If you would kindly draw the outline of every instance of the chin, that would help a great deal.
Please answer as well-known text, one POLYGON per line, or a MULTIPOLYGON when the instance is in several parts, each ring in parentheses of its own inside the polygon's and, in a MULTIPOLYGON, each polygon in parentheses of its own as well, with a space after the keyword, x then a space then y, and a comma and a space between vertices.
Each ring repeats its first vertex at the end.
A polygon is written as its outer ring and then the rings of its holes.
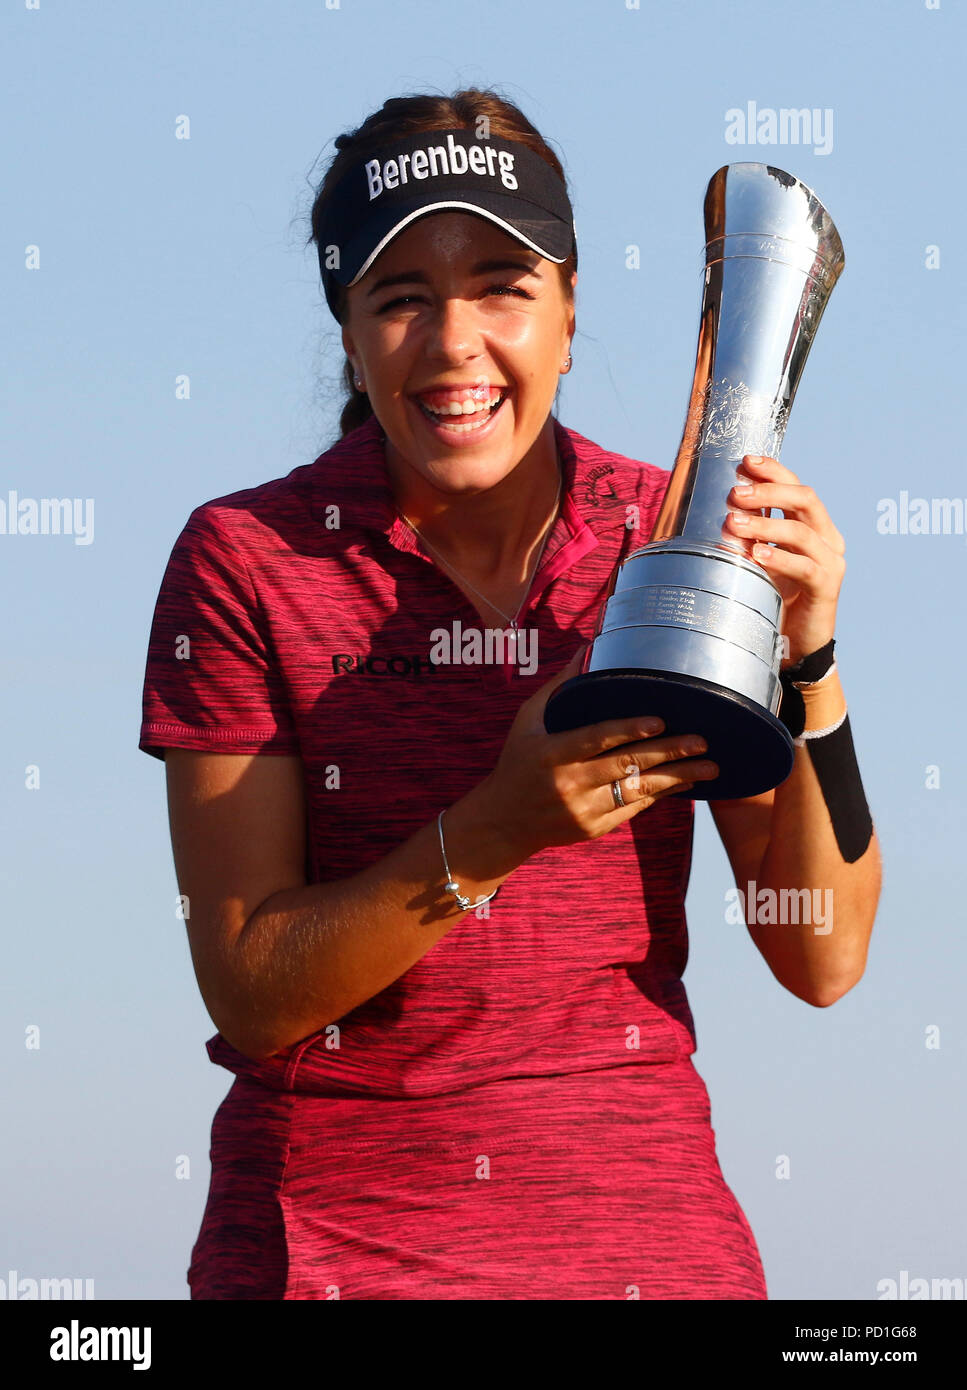
POLYGON ((462 457, 440 456, 426 459, 420 470, 440 491, 455 495, 467 492, 485 491, 496 485, 512 472, 516 462, 506 456, 506 450, 501 450, 499 456, 480 457, 476 459, 462 457))

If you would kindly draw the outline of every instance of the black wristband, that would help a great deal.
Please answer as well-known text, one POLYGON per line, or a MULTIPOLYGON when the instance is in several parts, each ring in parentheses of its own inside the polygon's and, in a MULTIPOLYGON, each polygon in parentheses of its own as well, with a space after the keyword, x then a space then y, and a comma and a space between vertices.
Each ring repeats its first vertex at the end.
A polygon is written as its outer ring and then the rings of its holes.
POLYGON ((808 740, 806 744, 828 812, 841 855, 848 864, 854 862, 864 854, 872 837, 873 825, 858 766, 848 714, 833 732, 821 738, 808 740))
POLYGON ((779 672, 779 678, 782 689, 782 696, 777 716, 786 726, 793 738, 800 738, 805 726, 805 703, 802 695, 793 682, 799 681, 809 683, 815 682, 827 674, 834 662, 835 639, 831 638, 824 646, 801 658, 794 664, 779 672))
POLYGON ((828 642, 814 652, 802 657, 794 664, 780 671, 780 679, 810 683, 817 681, 825 675, 833 664, 834 656, 835 638, 831 638, 828 642))

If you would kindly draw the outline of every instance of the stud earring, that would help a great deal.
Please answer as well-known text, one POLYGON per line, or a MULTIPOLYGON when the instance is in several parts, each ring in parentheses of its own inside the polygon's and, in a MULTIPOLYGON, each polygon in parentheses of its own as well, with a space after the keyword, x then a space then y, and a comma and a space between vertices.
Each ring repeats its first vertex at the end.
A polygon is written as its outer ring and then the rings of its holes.
POLYGON ((572 359, 571 355, 569 354, 565 361, 562 368, 562 372, 566 373, 570 370, 572 359))

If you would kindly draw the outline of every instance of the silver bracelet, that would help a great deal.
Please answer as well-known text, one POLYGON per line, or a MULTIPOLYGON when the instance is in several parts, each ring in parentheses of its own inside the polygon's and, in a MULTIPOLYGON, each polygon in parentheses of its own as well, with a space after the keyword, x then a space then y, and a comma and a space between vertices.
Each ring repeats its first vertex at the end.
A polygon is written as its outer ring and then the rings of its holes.
POLYGON ((445 891, 452 894, 461 911, 465 911, 470 908, 491 900, 499 890, 500 885, 487 896, 479 896, 476 903, 472 902, 470 898, 461 894, 459 884, 453 880, 447 860, 444 843, 442 827, 443 809, 438 816, 438 827, 441 851, 445 868, 446 878, 445 891))

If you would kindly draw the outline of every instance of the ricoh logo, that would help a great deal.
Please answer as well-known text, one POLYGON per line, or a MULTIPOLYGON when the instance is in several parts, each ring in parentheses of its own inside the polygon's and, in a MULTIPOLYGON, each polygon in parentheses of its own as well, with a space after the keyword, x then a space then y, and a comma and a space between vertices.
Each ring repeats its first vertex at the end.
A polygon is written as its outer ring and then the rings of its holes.
POLYGON ((749 100, 745 109, 731 108, 725 112, 725 139, 728 144, 749 145, 813 145, 815 155, 828 155, 833 149, 833 108, 758 108, 755 100, 749 100))
POLYGON ((372 159, 365 164, 370 202, 387 190, 393 190, 408 183, 412 179, 418 181, 437 176, 459 176, 469 172, 479 176, 499 177, 504 187, 511 190, 518 189, 518 182, 513 172, 515 157, 510 151, 498 151, 489 143, 480 143, 467 148, 455 142, 452 134, 447 133, 446 144, 414 149, 383 161, 372 159))
POLYGON ((333 675, 353 674, 358 675, 420 677, 434 674, 436 667, 428 656, 397 654, 382 656, 372 655, 366 656, 341 653, 334 653, 331 658, 333 675))

